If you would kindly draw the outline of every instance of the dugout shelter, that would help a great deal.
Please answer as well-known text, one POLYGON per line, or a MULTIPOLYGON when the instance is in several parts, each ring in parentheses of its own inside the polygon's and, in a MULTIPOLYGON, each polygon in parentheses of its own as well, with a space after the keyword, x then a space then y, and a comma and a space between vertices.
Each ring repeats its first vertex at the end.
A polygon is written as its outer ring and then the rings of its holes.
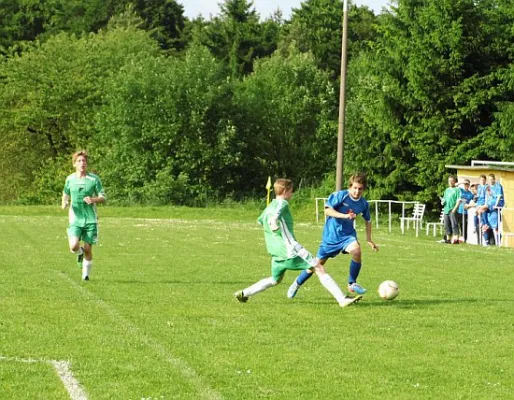
POLYGON ((460 183, 467 178, 472 183, 478 184, 480 175, 487 175, 491 173, 495 175, 497 181, 503 186, 505 198, 505 205, 502 211, 502 220, 501 231, 502 238, 501 245, 504 246, 514 248, 514 162, 485 161, 477 160, 472 160, 471 166, 453 165, 445 165, 446 168, 457 171, 458 183, 460 183))

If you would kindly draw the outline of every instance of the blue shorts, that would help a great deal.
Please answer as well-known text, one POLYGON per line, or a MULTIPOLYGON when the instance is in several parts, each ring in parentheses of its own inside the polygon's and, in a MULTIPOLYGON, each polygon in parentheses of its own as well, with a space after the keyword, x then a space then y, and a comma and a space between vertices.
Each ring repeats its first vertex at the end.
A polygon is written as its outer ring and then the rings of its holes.
POLYGON ((335 244, 327 244, 322 242, 320 246, 317 254, 317 258, 322 259, 332 258, 336 257, 339 253, 345 253, 346 248, 352 244, 352 243, 357 242, 356 236, 350 235, 343 237, 339 243, 335 244))
POLYGON ((494 229, 498 229, 498 211, 496 208, 495 210, 489 211, 487 218, 490 228, 494 229))

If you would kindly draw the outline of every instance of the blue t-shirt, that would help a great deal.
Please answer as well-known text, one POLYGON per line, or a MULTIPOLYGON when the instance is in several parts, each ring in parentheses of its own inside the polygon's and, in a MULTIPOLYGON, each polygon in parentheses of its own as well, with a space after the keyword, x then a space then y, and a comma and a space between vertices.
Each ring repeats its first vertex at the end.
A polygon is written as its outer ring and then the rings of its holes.
POLYGON ((477 205, 485 205, 486 203, 486 194, 487 186, 489 185, 485 184, 483 185, 479 184, 477 187, 477 205))
POLYGON ((502 185, 498 182, 497 181, 494 185, 490 185, 490 194, 491 196, 488 202, 488 206, 490 210, 491 209, 495 206, 502 207, 504 206, 504 193, 502 185))
POLYGON ((474 195, 471 191, 467 190, 461 188, 461 197, 464 201, 465 202, 461 202, 458 209, 458 213, 463 214, 468 214, 468 210, 464 208, 464 204, 469 204, 472 199, 473 201, 474 195))
MULTIPOLYGON (((348 190, 342 190, 331 194, 326 203, 326 207, 330 207, 339 212, 345 214, 352 212, 363 217, 365 221, 370 222, 371 220, 369 204, 363 197, 356 200, 351 197, 348 190)), ((340 243, 345 236, 356 236, 353 219, 342 219, 340 218, 328 217, 323 231, 322 242, 327 245, 340 243)))

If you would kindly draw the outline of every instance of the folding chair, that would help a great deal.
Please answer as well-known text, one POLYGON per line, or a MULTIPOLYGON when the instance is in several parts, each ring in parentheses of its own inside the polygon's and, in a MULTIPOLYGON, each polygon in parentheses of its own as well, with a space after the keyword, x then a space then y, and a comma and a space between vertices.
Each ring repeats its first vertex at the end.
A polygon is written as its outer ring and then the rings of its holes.
POLYGON ((419 228, 424 227, 422 222, 425 210, 426 205, 421 203, 415 203, 414 206, 413 213, 411 217, 400 217, 401 227, 402 234, 404 234, 405 226, 406 221, 408 230, 410 226, 410 222, 413 222, 413 226, 415 227, 416 231, 416 237, 419 233, 419 228))
POLYGON ((441 212, 439 221, 437 222, 430 222, 426 223, 426 235, 430 234, 429 233, 430 228, 434 229, 433 230, 433 236, 435 237, 436 235, 436 231, 438 226, 441 235, 443 230, 444 224, 444 212, 441 212))

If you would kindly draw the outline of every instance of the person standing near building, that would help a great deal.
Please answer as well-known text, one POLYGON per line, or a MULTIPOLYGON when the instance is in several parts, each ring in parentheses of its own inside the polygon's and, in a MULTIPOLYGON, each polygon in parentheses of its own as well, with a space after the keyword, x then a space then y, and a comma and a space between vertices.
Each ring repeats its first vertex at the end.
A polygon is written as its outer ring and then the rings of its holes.
POLYGON ((457 218, 459 225, 461 236, 459 241, 467 242, 468 224, 468 211, 469 205, 473 199, 474 195, 470 188, 470 183, 469 179, 465 179, 463 184, 464 188, 460 188, 461 196, 461 200, 458 209, 457 218))
POLYGON ((448 187, 444 192, 442 201, 444 217, 444 222, 447 240, 452 244, 459 244, 459 228, 457 218, 457 211, 460 204, 461 196, 460 188, 456 186, 456 178, 451 174, 448 179, 448 187))

